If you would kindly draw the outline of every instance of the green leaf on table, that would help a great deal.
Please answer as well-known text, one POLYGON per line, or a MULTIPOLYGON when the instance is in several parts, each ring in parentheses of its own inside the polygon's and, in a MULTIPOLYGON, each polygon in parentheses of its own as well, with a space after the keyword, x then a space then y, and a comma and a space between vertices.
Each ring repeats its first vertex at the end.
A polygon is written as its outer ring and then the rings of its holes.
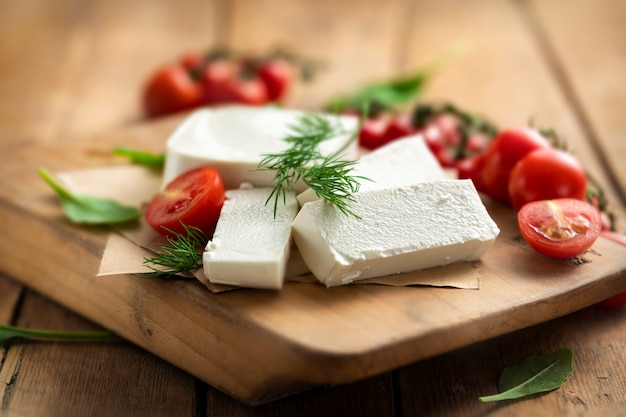
POLYGON ((405 103, 415 99, 419 96, 425 83, 431 74, 431 69, 425 68, 417 71, 411 75, 368 85, 348 95, 332 99, 328 107, 334 111, 339 112, 347 109, 356 110, 361 109, 365 105, 369 106, 373 113, 405 103))
POLYGON ((153 168, 162 168, 165 162, 165 154, 159 154, 143 151, 138 150, 126 147, 118 147, 113 149, 113 153, 118 156, 124 157, 128 159, 133 163, 146 166, 153 168))
POLYGON ((87 331, 62 331, 36 330, 4 325, 0 325, 0 345, 9 340, 14 338, 39 339, 75 340, 103 340, 110 339, 114 336, 110 333, 105 331, 95 331, 91 332, 87 331))
POLYGON ((122 205, 114 200, 88 195, 75 194, 68 190, 55 180, 51 174, 41 167, 39 171, 40 176, 50 185, 60 198, 63 209, 65 213, 72 222, 82 224, 103 225, 123 223, 140 218, 141 212, 136 208, 122 205))
POLYGON ((516 399, 535 394, 551 391, 561 387, 563 383, 573 371, 573 355, 571 349, 563 348, 552 353, 541 356, 532 356, 519 364, 504 369, 499 380, 499 394, 487 396, 479 397, 480 402, 485 402, 516 399))

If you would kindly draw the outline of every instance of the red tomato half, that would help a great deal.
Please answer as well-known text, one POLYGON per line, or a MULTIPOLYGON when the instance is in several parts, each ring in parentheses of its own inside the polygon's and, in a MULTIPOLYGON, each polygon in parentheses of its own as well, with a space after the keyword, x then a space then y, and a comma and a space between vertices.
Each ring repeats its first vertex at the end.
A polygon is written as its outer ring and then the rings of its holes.
POLYGON ((494 138, 485 151, 485 161, 483 173, 483 180, 489 195, 500 202, 506 203, 510 203, 508 185, 511 172, 518 161, 527 154, 534 150, 541 148, 546 148, 550 146, 548 142, 538 131, 527 128, 519 128, 505 130, 501 132, 494 138))
POLYGON ((509 195, 514 208, 518 210, 527 203, 533 201, 563 198, 585 199, 587 188, 587 181, 585 171, 576 159, 570 154, 554 148, 542 148, 530 152, 517 163, 511 172, 508 187, 509 195))
POLYGON ((169 236, 164 227, 180 234, 184 234, 183 225, 196 227, 207 234, 211 233, 217 222, 225 199, 225 193, 221 178, 216 170, 210 167, 204 167, 188 171, 178 176, 153 198, 145 213, 145 218, 152 228, 164 236, 169 236))
POLYGON ((146 115, 150 117, 154 117, 190 109, 197 107, 201 104, 202 96, 202 87, 191 78, 184 67, 176 65, 171 65, 157 70, 149 79, 143 90, 143 104, 146 115))
POLYGON ((518 214, 518 226, 525 241, 538 252, 546 256, 554 258, 567 258, 575 256, 585 251, 596 241, 601 229, 601 218, 600 213, 595 207, 581 200, 566 198, 562 199, 546 200, 531 202, 522 207, 518 214))

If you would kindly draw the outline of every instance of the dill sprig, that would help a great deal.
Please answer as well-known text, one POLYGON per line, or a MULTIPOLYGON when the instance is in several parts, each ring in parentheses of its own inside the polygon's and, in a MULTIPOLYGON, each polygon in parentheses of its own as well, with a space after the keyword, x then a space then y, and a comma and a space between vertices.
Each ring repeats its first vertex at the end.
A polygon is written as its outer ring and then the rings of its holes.
POLYGON ((167 240, 168 244, 158 244, 157 246, 160 251, 153 257, 144 259, 143 265, 154 271, 141 276, 150 278, 162 276, 172 275, 193 270, 202 266, 202 252, 208 240, 207 236, 198 228, 181 223, 184 229, 184 233, 177 233, 167 228, 163 228, 168 232, 167 240))
POLYGON ((341 160, 342 155, 350 144, 356 139, 359 128, 354 132, 342 147, 330 155, 325 156, 321 154, 320 147, 322 142, 347 133, 341 125, 315 113, 308 113, 301 116, 295 124, 289 126, 290 132, 283 140, 291 146, 282 152, 273 154, 266 154, 256 169, 275 171, 275 186, 267 200, 266 204, 274 199, 274 215, 276 215, 278 205, 281 200, 285 203, 287 193, 293 190, 297 182, 301 180, 315 192, 318 197, 322 198, 338 208, 344 214, 356 216, 349 208, 349 204, 353 199, 353 194, 358 191, 360 185, 359 180, 367 180, 363 177, 350 175, 356 161, 341 160))

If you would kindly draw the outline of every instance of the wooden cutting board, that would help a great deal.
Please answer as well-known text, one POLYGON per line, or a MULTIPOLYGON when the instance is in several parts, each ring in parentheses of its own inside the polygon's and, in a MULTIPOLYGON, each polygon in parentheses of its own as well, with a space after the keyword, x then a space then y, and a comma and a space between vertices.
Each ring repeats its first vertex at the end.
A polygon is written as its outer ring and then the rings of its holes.
POLYGON ((317 284, 288 283, 281 292, 242 289, 215 295, 196 281, 174 279, 147 280, 128 275, 97 277, 96 272, 110 230, 105 228, 76 226, 65 220, 56 197, 35 172, 42 165, 52 172, 123 163, 102 152, 119 144, 158 152, 181 118, 177 117, 150 124, 143 124, 84 141, 80 149, 24 143, 5 150, 0 191, 0 218, 4 227, 0 245, 0 269, 8 275, 244 402, 257 405, 316 385, 348 383, 432 356, 573 312, 626 289, 626 248, 601 238, 584 256, 558 262, 533 253, 518 236, 514 211, 497 203, 485 202, 491 214, 502 230, 500 236, 474 272, 480 275, 480 290, 425 287, 393 287, 377 285, 354 285, 329 289, 317 284))

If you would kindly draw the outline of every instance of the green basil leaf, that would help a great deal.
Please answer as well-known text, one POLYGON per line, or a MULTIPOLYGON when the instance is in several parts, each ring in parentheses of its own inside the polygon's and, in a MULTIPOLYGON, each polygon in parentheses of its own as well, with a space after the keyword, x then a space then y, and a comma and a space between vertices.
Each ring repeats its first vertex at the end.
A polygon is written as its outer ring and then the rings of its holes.
POLYGON ((573 371, 573 355, 570 349, 564 348, 543 356, 534 356, 529 358, 517 365, 504 369, 499 380, 499 394, 487 396, 479 397, 480 402, 507 400, 515 399, 531 395, 554 390, 560 387, 573 371))
POLYGON ((121 205, 113 200, 94 196, 75 194, 68 190, 55 180, 52 175, 42 168, 40 168, 39 173, 44 180, 52 187, 59 197, 65 213, 72 222, 76 223, 97 225, 122 223, 134 220, 140 217, 141 213, 137 208, 121 205))
POLYGON ((118 147, 114 148, 112 152, 116 155, 121 156, 127 158, 132 162, 136 164, 147 166, 153 168, 162 168, 165 162, 165 154, 157 154, 138 150, 126 147, 118 147))

